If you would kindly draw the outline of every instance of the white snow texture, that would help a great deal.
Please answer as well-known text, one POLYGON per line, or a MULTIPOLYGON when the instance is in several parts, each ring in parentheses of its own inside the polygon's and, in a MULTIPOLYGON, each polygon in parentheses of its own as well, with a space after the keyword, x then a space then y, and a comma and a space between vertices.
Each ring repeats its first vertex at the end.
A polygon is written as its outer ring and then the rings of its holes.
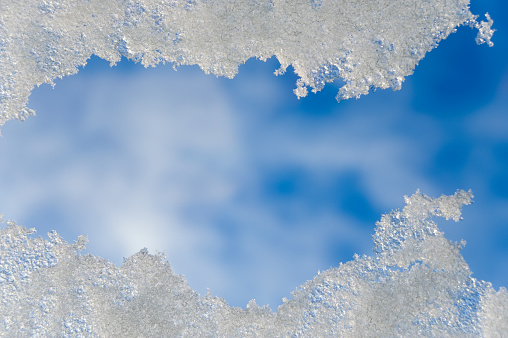
MULTIPOLYGON (((433 219, 438 216, 459 221, 462 205, 471 203, 471 192, 459 191, 454 195, 433 199, 418 193, 406 199, 407 207, 383 216, 374 231, 374 256, 357 256, 351 261, 321 273, 303 285, 274 312, 251 301, 245 309, 229 307, 223 299, 208 294, 202 297, 188 287, 183 276, 175 275, 162 254, 152 255, 145 249, 126 259, 121 268, 96 256, 79 254, 88 240, 83 236, 70 246, 53 231, 47 240, 30 237, 35 231, 9 222, 0 232, 0 336, 119 336, 123 337, 202 336, 313 336, 317 337, 448 336, 502 336, 508 334, 508 292, 503 288, 496 292, 489 283, 474 279, 459 251, 465 243, 453 243, 444 238, 433 219)), ((233 78, 241 64, 251 57, 266 59, 275 55, 282 66, 275 74, 282 74, 291 64, 299 78, 294 94, 305 97, 308 87, 317 92, 327 83, 341 77, 345 83, 337 95, 338 100, 364 95, 374 88, 398 88, 423 56, 462 24, 478 29, 477 42, 491 45, 492 19, 479 23, 469 9, 469 0, 221 0, 11 0, 0 2, 0 126, 12 118, 22 119, 34 113, 25 105, 33 87, 76 72, 93 53, 115 64, 124 56, 150 67, 168 61, 176 65, 197 64, 206 72, 233 78)))
POLYGON ((345 81, 337 96, 338 100, 364 95, 377 88, 400 89, 405 77, 412 74, 415 66, 423 56, 462 24, 478 28, 477 44, 486 42, 491 46, 492 22, 487 13, 487 22, 476 22, 477 17, 469 11, 469 0, 198 0, 10 0, 0 2, 0 127, 8 120, 14 118, 22 120, 35 112, 26 106, 33 86, 45 83, 53 84, 54 79, 73 74, 94 54, 115 64, 124 56, 148 66, 154 66, 161 62, 171 62, 174 66, 198 64, 205 72, 219 76, 234 77, 240 64, 253 57, 265 60, 275 55, 282 67, 274 73, 282 75, 291 64, 299 78, 294 92, 299 97, 307 96, 308 86, 316 93, 327 83, 339 78, 345 81))
POLYGON ((210 336, 233 337, 257 336, 270 337, 294 336, 331 337, 454 336, 461 337, 475 336, 500 337, 508 332, 508 292, 503 287, 497 293, 488 282, 475 280, 459 251, 465 243, 454 243, 446 239, 432 219, 436 216, 459 221, 462 205, 471 204, 472 192, 458 191, 453 195, 432 199, 418 192, 407 198, 404 210, 385 214, 377 224, 374 237, 374 256, 355 256, 352 261, 320 273, 302 286, 274 312, 251 301, 245 309, 229 307, 223 299, 208 294, 201 297, 188 286, 183 276, 175 275, 162 254, 152 255, 145 249, 126 259, 121 268, 100 257, 79 254, 86 244, 86 237, 81 237, 72 245, 67 244, 54 232, 48 234, 49 240, 29 237, 36 231, 8 222, 6 228, 0 230, 0 332, 8 336, 29 336, 170 337, 177 336, 200 337, 210 336))

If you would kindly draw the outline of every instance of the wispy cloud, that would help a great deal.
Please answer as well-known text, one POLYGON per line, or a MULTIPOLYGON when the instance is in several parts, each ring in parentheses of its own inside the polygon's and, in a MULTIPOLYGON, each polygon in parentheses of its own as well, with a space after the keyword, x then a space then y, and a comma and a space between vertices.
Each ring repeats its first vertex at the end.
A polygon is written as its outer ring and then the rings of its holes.
MULTIPOLYGON (((100 72, 83 70, 79 75, 58 82, 54 90, 47 87, 39 88, 31 98, 39 115, 22 123, 9 122, 3 128, 3 137, 0 141, 0 204, 6 216, 37 227, 41 232, 56 228, 69 242, 86 233, 90 239, 88 251, 120 263, 124 257, 146 246, 151 251, 165 251, 175 271, 184 274, 192 287, 203 294, 208 288, 234 305, 244 306, 251 297, 275 307, 286 294, 320 270, 350 259, 353 253, 369 253, 372 244, 370 234, 380 214, 403 204, 402 196, 419 188, 429 194, 454 193, 442 190, 440 178, 431 176, 426 168, 436 157, 445 141, 455 138, 437 119, 410 110, 411 84, 398 93, 376 93, 355 102, 335 103, 323 116, 310 111, 307 103, 287 94, 291 75, 275 78, 266 69, 273 65, 253 62, 243 68, 251 74, 244 79, 241 71, 236 80, 217 79, 193 68, 183 68, 175 73, 170 67, 145 70, 137 66, 119 71, 95 60, 95 67, 104 68, 100 72)), ((482 138, 481 128, 490 130, 501 109, 493 108, 469 118, 471 137, 482 138)), ((482 180, 475 166, 469 166, 461 183, 474 184, 482 180)), ((491 211, 498 218, 503 206, 499 205, 491 211)), ((492 143, 503 137, 502 126, 498 126, 499 132, 492 143)))

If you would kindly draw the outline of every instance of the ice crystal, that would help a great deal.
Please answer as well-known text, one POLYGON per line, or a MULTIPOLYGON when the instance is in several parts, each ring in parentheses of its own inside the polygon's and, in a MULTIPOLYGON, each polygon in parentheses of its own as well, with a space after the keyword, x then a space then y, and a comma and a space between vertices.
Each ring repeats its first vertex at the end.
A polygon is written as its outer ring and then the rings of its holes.
POLYGON ((68 245, 53 231, 47 240, 29 237, 36 231, 9 222, 0 232, 0 315, 0 334, 8 336, 107 336, 138 337, 187 336, 191 337, 212 336, 240 337, 249 336, 277 337, 298 336, 329 337, 456 336, 502 336, 508 332, 508 292, 503 288, 496 292, 488 282, 475 280, 459 251, 465 243, 454 243, 446 239, 433 220, 437 216, 459 221, 461 206, 471 202, 472 192, 458 191, 455 195, 430 198, 418 192, 406 200, 406 208, 383 216, 377 224, 374 237, 375 252, 373 256, 355 256, 353 260, 319 274, 302 286, 274 312, 251 301, 245 309, 230 307, 224 300, 209 293, 201 297, 189 287, 183 277, 174 273, 162 254, 152 255, 145 249, 126 259, 120 268, 94 255, 79 255, 87 240, 81 236, 76 243, 68 245))
POLYGON ((27 105, 28 96, 34 87, 77 72, 93 54, 116 64, 122 56, 149 66, 170 61, 174 66, 198 64, 205 72, 232 78, 238 71, 238 67, 250 58, 266 59, 275 55, 282 67, 275 72, 282 75, 291 64, 298 78, 295 94, 299 97, 307 96, 309 86, 315 92, 321 90, 326 83, 340 78, 345 81, 336 98, 340 100, 364 95, 374 88, 387 88, 400 89, 405 77, 411 74, 419 60, 460 25, 468 25, 479 30, 476 42, 492 44, 492 21, 487 13, 488 22, 477 22, 477 17, 469 11, 469 0, 352 0, 348 1, 326 0, 75 0, 10 0, 0 2, 0 127, 8 120, 14 118, 21 120, 34 113, 27 105))

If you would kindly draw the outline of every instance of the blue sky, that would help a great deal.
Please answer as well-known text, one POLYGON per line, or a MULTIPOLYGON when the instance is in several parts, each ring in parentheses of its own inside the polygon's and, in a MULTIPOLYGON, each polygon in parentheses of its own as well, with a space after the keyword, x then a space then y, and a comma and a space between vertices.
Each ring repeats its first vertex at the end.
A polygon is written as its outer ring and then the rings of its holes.
POLYGON ((476 278, 492 282, 495 288, 508 285, 508 70, 507 5, 500 1, 485 1, 471 4, 473 14, 489 12, 494 20, 494 48, 474 44, 475 31, 463 26, 423 59, 413 75, 407 78, 400 91, 379 90, 367 96, 338 103, 334 100, 340 83, 328 84, 323 91, 298 100, 292 92, 296 78, 291 71, 277 78, 271 73, 280 66, 274 58, 265 62, 250 59, 233 80, 206 75, 196 67, 181 67, 176 73, 170 65, 147 69, 126 60, 111 69, 108 63, 94 56, 79 74, 56 81, 54 90, 48 84, 34 90, 29 104, 38 114, 24 122, 10 121, 2 128, 0 143, 0 210, 7 218, 37 229, 41 236, 54 228, 70 243, 83 233, 90 239, 87 251, 121 264, 123 258, 146 247, 152 252, 165 251, 175 272, 185 275, 190 286, 203 295, 207 288, 233 305, 244 307, 251 298, 275 308, 290 292, 320 271, 351 259, 354 253, 371 255, 373 227, 382 214, 403 206, 403 195, 412 195, 418 188, 427 195, 453 194, 458 189, 473 189, 475 204, 465 207, 461 223, 437 220, 448 239, 468 241, 462 253, 476 278))

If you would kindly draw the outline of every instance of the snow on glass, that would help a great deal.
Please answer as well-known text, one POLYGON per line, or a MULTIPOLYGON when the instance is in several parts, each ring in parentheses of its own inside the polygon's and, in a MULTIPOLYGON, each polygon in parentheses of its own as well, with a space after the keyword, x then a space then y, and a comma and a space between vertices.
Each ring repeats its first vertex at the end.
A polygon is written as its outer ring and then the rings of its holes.
POLYGON ((463 24, 478 29, 477 44, 486 42, 491 46, 492 21, 486 13, 487 22, 480 22, 469 10, 469 0, 224 0, 11 0, 0 2, 0 127, 9 119, 16 118, 21 120, 34 113, 27 105, 29 94, 34 87, 77 72, 93 54, 116 64, 123 56, 149 67, 170 61, 174 66, 198 64, 205 72, 219 76, 234 77, 240 65, 250 58, 255 57, 263 60, 275 56, 282 66, 274 74, 283 74, 291 64, 298 77, 295 93, 298 97, 306 97, 309 87, 316 93, 327 83, 339 78, 345 81, 337 96, 338 100, 364 95, 377 88, 400 89, 405 77, 412 74, 416 64, 443 39, 463 24))
POLYGON ((274 312, 251 301, 244 309, 229 307, 223 299, 208 294, 201 297, 188 286, 183 276, 174 273, 162 254, 151 255, 145 249, 126 259, 120 268, 103 258, 79 254, 87 242, 86 237, 81 237, 73 244, 68 244, 55 232, 48 233, 48 240, 31 236, 36 231, 9 222, 0 232, 0 293, 1 332, 9 336, 99 336, 140 337, 187 336, 191 337, 214 336, 260 336, 267 337, 292 336, 335 337, 440 336, 473 336, 500 337, 508 331, 508 292, 503 288, 496 292, 489 283, 472 278, 470 269, 459 252, 465 243, 455 243, 446 239, 433 220, 438 216, 457 221, 461 218, 461 207, 471 203, 472 193, 460 190, 453 195, 432 199, 418 192, 407 198, 405 209, 384 215, 375 228, 373 256, 355 256, 353 260, 320 273, 302 286, 274 312))
MULTIPOLYGON (((208 294, 201 297, 189 287, 183 277, 174 273, 162 254, 151 255, 145 249, 126 259, 120 268, 103 258, 79 254, 88 240, 82 236, 73 244, 68 244, 54 231, 45 239, 32 237, 35 231, 9 222, 0 232, 0 332, 10 336, 316 336, 496 336, 508 332, 508 292, 503 288, 496 292, 489 283, 474 279, 460 252, 464 244, 446 240, 433 219, 438 216, 459 221, 462 205, 471 203, 471 192, 459 191, 454 195, 433 199, 418 193, 406 198, 406 208, 383 216, 374 231, 374 256, 357 256, 351 261, 321 273, 303 285, 274 312, 251 301, 245 309, 229 307, 223 299, 208 294)), ((339 78, 345 81, 337 96, 338 100, 364 95, 376 88, 400 89, 401 84, 427 52, 463 24, 478 29, 477 43, 491 43, 492 19, 481 22, 469 10, 469 0, 346 0, 342 1, 320 0, 43 0, 11 0, 0 2, 0 126, 12 118, 22 119, 34 113, 26 104, 33 87, 76 72, 94 54, 115 64, 124 56, 148 66, 169 62, 175 66, 197 64, 206 72, 233 78, 243 62, 253 57, 264 60, 275 55, 282 67, 274 73, 281 74, 291 65, 298 76, 295 93, 299 97, 306 96, 309 87, 316 93, 327 83, 339 78)))

